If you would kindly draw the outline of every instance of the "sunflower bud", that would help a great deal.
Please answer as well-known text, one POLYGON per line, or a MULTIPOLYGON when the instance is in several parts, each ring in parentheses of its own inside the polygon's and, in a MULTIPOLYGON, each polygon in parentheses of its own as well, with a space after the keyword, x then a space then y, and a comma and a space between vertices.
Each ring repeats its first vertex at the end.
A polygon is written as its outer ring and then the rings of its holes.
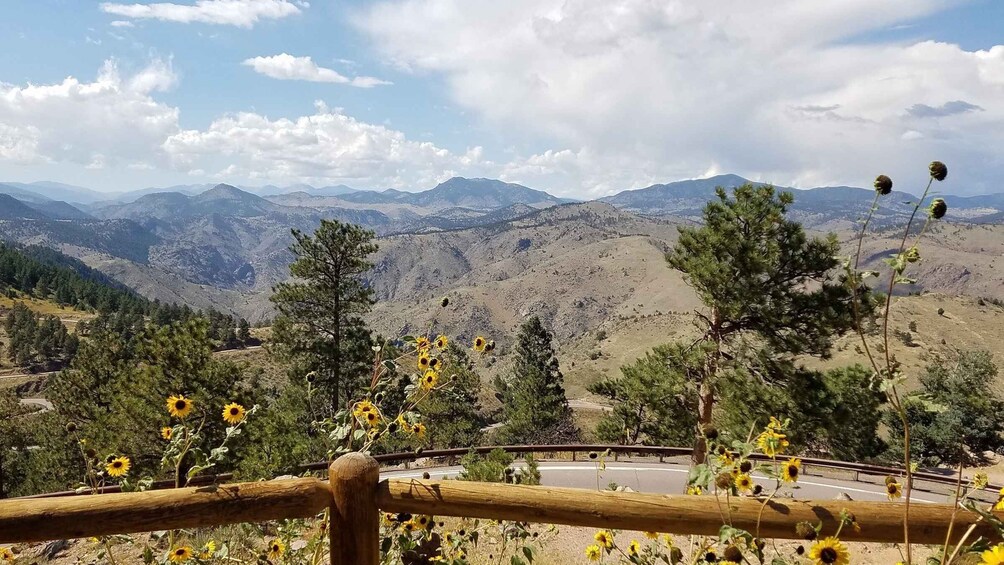
POLYGON ((308 373, 307 373, 305 377, 306 381, 309 383, 314 383, 316 380, 316 372, 312 371, 308 373))
POLYGON ((905 252, 905 258, 908 263, 916 263, 920 258, 920 253, 917 247, 913 246, 905 252))
POLYGON ((939 219, 943 218, 947 211, 947 204, 944 199, 940 198, 935 198, 932 202, 930 206, 929 212, 931 216, 935 219, 939 219))
POLYGON ((97 455, 97 451, 92 448, 88 448, 85 453, 86 457, 89 459, 95 459, 97 455))
POLYGON ((731 473, 723 472, 716 477, 715 482, 716 486, 721 489, 727 489, 731 487, 733 479, 731 473))
POLYGON ((881 195, 887 195, 891 192, 893 184, 891 178, 885 175, 879 175, 874 182, 874 187, 876 191, 881 195))
POLYGON ((444 308, 448 306, 450 302, 448 297, 443 297, 441 301, 441 307, 445 307, 444 308))
POLYGON ((816 539, 818 533, 814 526, 808 522, 802 521, 797 523, 795 528, 796 534, 801 538, 810 541, 816 539))
POLYGON ((670 551, 670 563, 674 565, 682 562, 683 558, 682 550, 680 548, 673 546, 670 551))
POLYGON ((939 161, 932 161, 929 167, 930 176, 934 179, 938 181, 943 181, 947 176, 948 171, 947 166, 943 163, 939 161))
POLYGON ((425 480, 429 480, 431 477, 430 473, 428 472, 423 472, 422 477, 425 480))
POLYGON ((754 485, 753 494, 755 496, 759 496, 763 491, 763 486, 759 484, 754 485))
POLYGON ((73 433, 77 430, 77 426, 75 423, 71 421, 72 422, 67 422, 65 426, 65 429, 67 433, 73 433))

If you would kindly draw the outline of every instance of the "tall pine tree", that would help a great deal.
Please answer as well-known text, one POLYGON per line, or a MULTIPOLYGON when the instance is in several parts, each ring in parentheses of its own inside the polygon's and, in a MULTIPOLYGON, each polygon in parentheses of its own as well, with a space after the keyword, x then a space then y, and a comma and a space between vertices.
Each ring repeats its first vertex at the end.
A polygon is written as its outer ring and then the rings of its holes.
POLYGON ((372 241, 376 234, 360 227, 331 220, 323 220, 312 236, 293 229, 294 244, 289 248, 296 257, 289 270, 294 280, 276 286, 271 299, 279 313, 273 325, 273 340, 282 354, 293 363, 293 371, 302 375, 312 371, 317 375, 316 386, 328 396, 330 412, 334 413, 347 402, 364 382, 372 357, 370 333, 362 318, 374 303, 373 292, 362 279, 372 266, 367 257, 378 249, 372 241))
POLYGON ((503 404, 503 425, 498 434, 498 440, 504 443, 534 444, 543 443, 562 443, 578 440, 579 433, 574 423, 563 385, 563 377, 552 343, 552 335, 543 325, 538 317, 534 316, 522 324, 516 341, 513 365, 507 373, 497 378, 495 384, 503 404))
POLYGON ((697 316, 704 332, 699 341, 711 346, 703 359, 699 381, 698 429, 696 434, 695 459, 703 462, 704 439, 700 429, 711 425, 719 377, 731 371, 769 383, 780 383, 793 376, 782 369, 795 365, 782 362, 798 355, 826 356, 829 352, 834 335, 853 328, 851 293, 841 276, 837 275, 839 244, 835 236, 808 238, 800 223, 786 219, 786 214, 794 199, 790 192, 775 192, 774 187, 745 184, 729 195, 722 187, 716 189, 717 199, 708 203, 703 212, 704 224, 700 227, 681 227, 679 242, 667 256, 670 266, 683 272, 686 280, 706 306, 697 316))

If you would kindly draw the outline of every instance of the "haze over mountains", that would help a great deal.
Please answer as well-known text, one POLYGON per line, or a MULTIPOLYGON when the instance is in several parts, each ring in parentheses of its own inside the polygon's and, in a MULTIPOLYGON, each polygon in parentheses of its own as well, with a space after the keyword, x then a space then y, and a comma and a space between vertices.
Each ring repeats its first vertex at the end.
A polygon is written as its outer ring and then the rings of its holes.
MULTIPOLYGON (((173 187, 167 191, 142 190, 115 196, 55 183, 0 183, 0 238, 51 246, 88 263, 149 297, 234 312, 255 321, 272 315, 268 299, 271 287, 288 276, 290 228, 311 232, 325 217, 363 225, 381 235, 372 282, 381 301, 373 315, 374 326, 384 333, 431 322, 432 305, 447 293, 465 306, 439 315, 452 333, 509 329, 530 311, 548 319, 559 338, 569 338, 640 309, 651 312, 687 311, 697 305, 687 286, 663 264, 662 255, 676 239, 676 226, 696 220, 718 185, 730 187, 747 181, 732 174, 705 179, 675 182, 622 192, 593 202, 577 203, 534 189, 497 180, 454 178, 424 192, 364 191, 342 186, 260 187, 253 192, 226 184, 173 187)), ((919 269, 926 270, 925 289, 1004 298, 1004 282, 997 273, 1004 247, 1000 223, 1004 216, 1004 195, 949 198, 952 224, 939 227, 919 269)), ((874 191, 850 186, 797 190, 792 215, 815 230, 834 231, 847 240, 856 221, 869 207, 874 191)), ((897 222, 909 214, 911 194, 897 193, 885 198, 875 225, 878 229, 897 222)), ((869 261, 877 262, 897 243, 880 236, 868 245, 869 261)))

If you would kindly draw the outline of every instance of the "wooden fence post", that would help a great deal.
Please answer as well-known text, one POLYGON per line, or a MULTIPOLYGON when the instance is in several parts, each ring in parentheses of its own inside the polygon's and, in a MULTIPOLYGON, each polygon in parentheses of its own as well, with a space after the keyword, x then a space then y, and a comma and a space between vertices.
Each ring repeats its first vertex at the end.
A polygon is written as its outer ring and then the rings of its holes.
POLYGON ((333 496, 333 503, 330 509, 330 565, 378 565, 380 561, 379 546, 379 512, 376 501, 376 491, 379 480, 379 463, 370 456, 359 453, 349 453, 332 462, 329 468, 329 479, 333 496))

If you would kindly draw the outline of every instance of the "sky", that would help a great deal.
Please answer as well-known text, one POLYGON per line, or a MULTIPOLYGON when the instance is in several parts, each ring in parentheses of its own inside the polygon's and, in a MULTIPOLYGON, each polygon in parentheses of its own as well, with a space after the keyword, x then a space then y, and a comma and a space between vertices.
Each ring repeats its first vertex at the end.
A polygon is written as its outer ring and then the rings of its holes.
POLYGON ((950 166, 945 192, 979 194, 1003 192, 1004 164, 1004 0, 712 0, 178 0, 174 2, 93 2, 85 0, 5 0, 0 6, 0 181, 58 181, 106 191, 200 183, 349 185, 357 188, 421 190, 454 176, 499 178, 570 197, 592 198, 658 183, 730 173, 783 186, 869 185, 877 174, 889 174, 899 190, 922 191, 928 161, 940 159, 950 166))

